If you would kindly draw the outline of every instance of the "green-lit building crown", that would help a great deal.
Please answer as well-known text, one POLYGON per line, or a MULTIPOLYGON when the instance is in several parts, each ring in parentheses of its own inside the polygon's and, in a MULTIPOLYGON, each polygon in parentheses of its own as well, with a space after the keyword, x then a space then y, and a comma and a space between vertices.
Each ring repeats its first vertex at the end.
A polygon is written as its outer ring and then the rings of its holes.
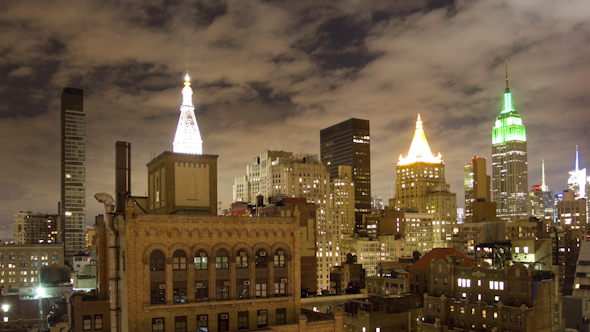
POLYGON ((492 144, 499 144, 511 141, 519 141, 526 142, 526 131, 520 115, 516 113, 512 106, 511 94, 508 82, 508 75, 506 78, 506 87, 504 97, 504 107, 494 124, 492 138, 492 144))

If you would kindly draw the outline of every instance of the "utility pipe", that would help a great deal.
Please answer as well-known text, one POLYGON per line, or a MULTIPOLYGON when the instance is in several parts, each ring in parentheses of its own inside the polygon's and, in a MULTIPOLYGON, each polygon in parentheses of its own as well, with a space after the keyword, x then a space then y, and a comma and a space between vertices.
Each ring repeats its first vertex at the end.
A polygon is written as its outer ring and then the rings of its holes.
POLYGON ((110 301, 111 332, 119 332, 119 324, 118 285, 118 266, 117 262, 118 258, 118 243, 118 233, 114 226, 115 202, 111 195, 104 193, 98 193, 94 195, 97 200, 105 205, 107 236, 109 279, 110 301))

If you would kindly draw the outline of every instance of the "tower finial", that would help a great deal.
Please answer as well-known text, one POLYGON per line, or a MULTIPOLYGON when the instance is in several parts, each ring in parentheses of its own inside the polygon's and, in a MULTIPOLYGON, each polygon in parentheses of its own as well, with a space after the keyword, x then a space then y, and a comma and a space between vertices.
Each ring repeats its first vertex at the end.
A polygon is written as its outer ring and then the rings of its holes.
POLYGON ((508 60, 505 61, 506 65, 506 92, 510 92, 509 86, 508 69, 508 60))
POLYGON ((576 150, 575 167, 575 172, 578 172, 579 170, 579 156, 578 145, 576 145, 576 150))
POLYGON ((548 191, 548 187, 546 185, 545 174, 544 159, 542 159, 542 183, 541 188, 543 192, 544 192, 548 191))

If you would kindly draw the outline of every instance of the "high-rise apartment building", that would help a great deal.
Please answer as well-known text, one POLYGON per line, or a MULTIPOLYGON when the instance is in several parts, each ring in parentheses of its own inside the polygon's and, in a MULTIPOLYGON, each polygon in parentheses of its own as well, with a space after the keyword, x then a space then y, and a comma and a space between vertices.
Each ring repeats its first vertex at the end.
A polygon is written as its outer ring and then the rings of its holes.
POLYGON ((415 133, 408 155, 404 158, 400 155, 397 166, 396 195, 394 199, 390 200, 390 205, 399 210, 410 211, 416 213, 429 213, 433 215, 432 227, 434 247, 445 247, 451 240, 453 228, 457 218, 456 194, 450 192, 450 188, 445 179, 445 166, 441 154, 434 156, 431 151, 425 136, 422 121, 418 114, 415 133))
POLYGON ((471 222, 471 218, 473 214, 472 208, 472 204, 484 198, 486 202, 491 202, 490 185, 490 177, 486 173, 486 158, 482 158, 476 156, 472 158, 472 162, 464 165, 465 200, 465 218, 464 222, 471 222))
POLYGON ((370 158, 370 141, 369 120, 351 118, 351 119, 321 130, 320 133, 320 153, 322 162, 325 164, 331 179, 338 178, 338 166, 352 166, 352 172, 353 182, 355 186, 355 220, 358 226, 362 221, 362 214, 367 213, 371 211, 371 181, 370 158))
POLYGON ((58 227, 59 215, 49 215, 44 213, 22 212, 13 215, 14 229, 14 240, 15 244, 55 244, 61 241, 59 237, 61 232, 59 232, 58 227))
POLYGON ((61 102, 61 207, 60 212, 62 223, 62 240, 65 244, 65 250, 66 260, 86 248, 85 237, 85 226, 86 222, 85 207, 85 180, 86 176, 85 161, 85 114, 83 110, 83 90, 69 87, 65 87, 62 91, 61 102))
POLYGON ((493 180, 493 199, 497 206, 497 216, 505 220, 510 221, 517 219, 526 219, 528 215, 527 210, 528 176, 526 131, 521 116, 513 109, 507 71, 506 72, 506 87, 504 97, 504 107, 494 124, 492 135, 492 158, 493 180))

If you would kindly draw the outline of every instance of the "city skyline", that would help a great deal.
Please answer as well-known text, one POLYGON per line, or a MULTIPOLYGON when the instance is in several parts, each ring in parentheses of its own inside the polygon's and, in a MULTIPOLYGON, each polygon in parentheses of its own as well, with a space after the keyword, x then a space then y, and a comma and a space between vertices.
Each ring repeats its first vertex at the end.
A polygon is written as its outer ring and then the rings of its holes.
POLYGON ((187 68, 191 79, 196 116, 203 142, 203 154, 218 154, 218 196, 223 208, 231 206, 234 177, 243 173, 243 166, 263 149, 320 154, 320 130, 354 117, 371 122, 371 194, 391 198, 398 155, 407 154, 418 113, 422 117, 431 149, 444 155, 446 179, 459 202, 463 202, 463 166, 474 156, 486 157, 491 176, 491 130, 503 104, 505 59, 509 61, 512 102, 527 127, 529 188, 541 183, 541 159, 545 159, 547 185, 557 195, 567 188, 568 172, 574 169, 575 145, 579 145, 580 168, 590 168, 590 116, 588 112, 590 64, 587 60, 590 4, 581 0, 562 3, 525 1, 501 2, 488 0, 476 2, 401 1, 394 4, 345 2, 227 2, 199 1, 190 6, 182 2, 144 5, 43 2, 5 4, 0 16, 5 32, 0 43, 0 69, 5 78, 0 83, 0 142, 4 157, 0 172, 0 240, 12 239, 12 216, 21 211, 56 213, 60 195, 60 92, 67 85, 84 90, 84 111, 87 117, 86 220, 88 225, 105 209, 91 198, 97 192, 115 193, 114 150, 116 140, 132 144, 132 195, 142 196, 147 194, 147 163, 164 151, 172 151, 187 68))

